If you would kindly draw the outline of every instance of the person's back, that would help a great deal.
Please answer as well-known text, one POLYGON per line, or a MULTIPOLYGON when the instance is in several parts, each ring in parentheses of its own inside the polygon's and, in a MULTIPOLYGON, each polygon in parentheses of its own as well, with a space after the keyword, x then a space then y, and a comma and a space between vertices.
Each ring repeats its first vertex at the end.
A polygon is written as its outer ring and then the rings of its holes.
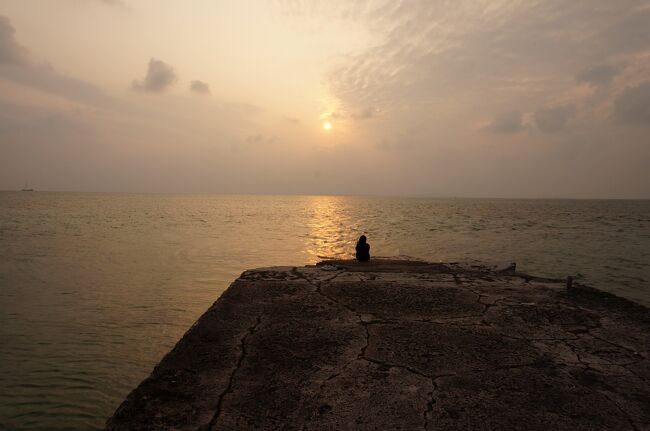
POLYGON ((369 251, 371 246, 367 243, 365 235, 362 235, 359 239, 356 246, 356 259, 361 262, 369 261, 370 257, 369 251))

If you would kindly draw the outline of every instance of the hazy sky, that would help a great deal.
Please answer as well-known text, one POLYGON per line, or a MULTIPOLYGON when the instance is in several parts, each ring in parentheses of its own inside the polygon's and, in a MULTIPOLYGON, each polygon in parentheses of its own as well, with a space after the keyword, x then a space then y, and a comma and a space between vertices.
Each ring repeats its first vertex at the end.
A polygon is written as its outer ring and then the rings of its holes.
POLYGON ((650 1, 607 0, 479 1, 393 0, 343 1, 89 0, 0 0, 0 190, 29 186, 45 190, 165 192, 355 194, 499 197, 577 197, 650 198, 650 1))

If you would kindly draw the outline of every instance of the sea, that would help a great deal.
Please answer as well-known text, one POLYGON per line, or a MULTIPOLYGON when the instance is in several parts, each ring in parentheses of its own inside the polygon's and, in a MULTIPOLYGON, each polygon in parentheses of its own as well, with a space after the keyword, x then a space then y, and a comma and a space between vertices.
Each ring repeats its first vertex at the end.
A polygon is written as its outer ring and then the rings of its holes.
POLYGON ((430 261, 499 264, 516 262, 518 271, 541 276, 564 278, 570 274, 583 283, 650 306, 650 200, 532 200, 397 198, 344 196, 268 196, 63 193, 37 192, 0 192, 0 430, 99 430, 129 392, 148 376, 154 366, 242 271, 256 267, 314 264, 324 258, 351 258, 359 235, 366 234, 373 256, 426 259, 430 261))

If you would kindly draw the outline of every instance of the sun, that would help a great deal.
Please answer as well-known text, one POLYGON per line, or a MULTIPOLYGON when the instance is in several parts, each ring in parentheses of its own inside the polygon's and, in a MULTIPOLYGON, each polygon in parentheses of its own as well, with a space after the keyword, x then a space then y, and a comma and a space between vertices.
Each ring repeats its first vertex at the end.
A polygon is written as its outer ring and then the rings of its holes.
POLYGON ((325 122, 323 125, 323 129, 327 131, 331 130, 332 128, 332 126, 330 122, 325 122))

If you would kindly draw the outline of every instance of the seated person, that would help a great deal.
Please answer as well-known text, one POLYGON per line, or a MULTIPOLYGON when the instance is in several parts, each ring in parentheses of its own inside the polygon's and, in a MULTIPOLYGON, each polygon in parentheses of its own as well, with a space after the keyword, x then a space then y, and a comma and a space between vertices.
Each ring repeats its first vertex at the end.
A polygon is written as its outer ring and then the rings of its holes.
POLYGON ((356 259, 361 262, 369 261, 370 257, 369 251, 371 246, 366 242, 366 236, 362 235, 359 239, 356 246, 356 259))

